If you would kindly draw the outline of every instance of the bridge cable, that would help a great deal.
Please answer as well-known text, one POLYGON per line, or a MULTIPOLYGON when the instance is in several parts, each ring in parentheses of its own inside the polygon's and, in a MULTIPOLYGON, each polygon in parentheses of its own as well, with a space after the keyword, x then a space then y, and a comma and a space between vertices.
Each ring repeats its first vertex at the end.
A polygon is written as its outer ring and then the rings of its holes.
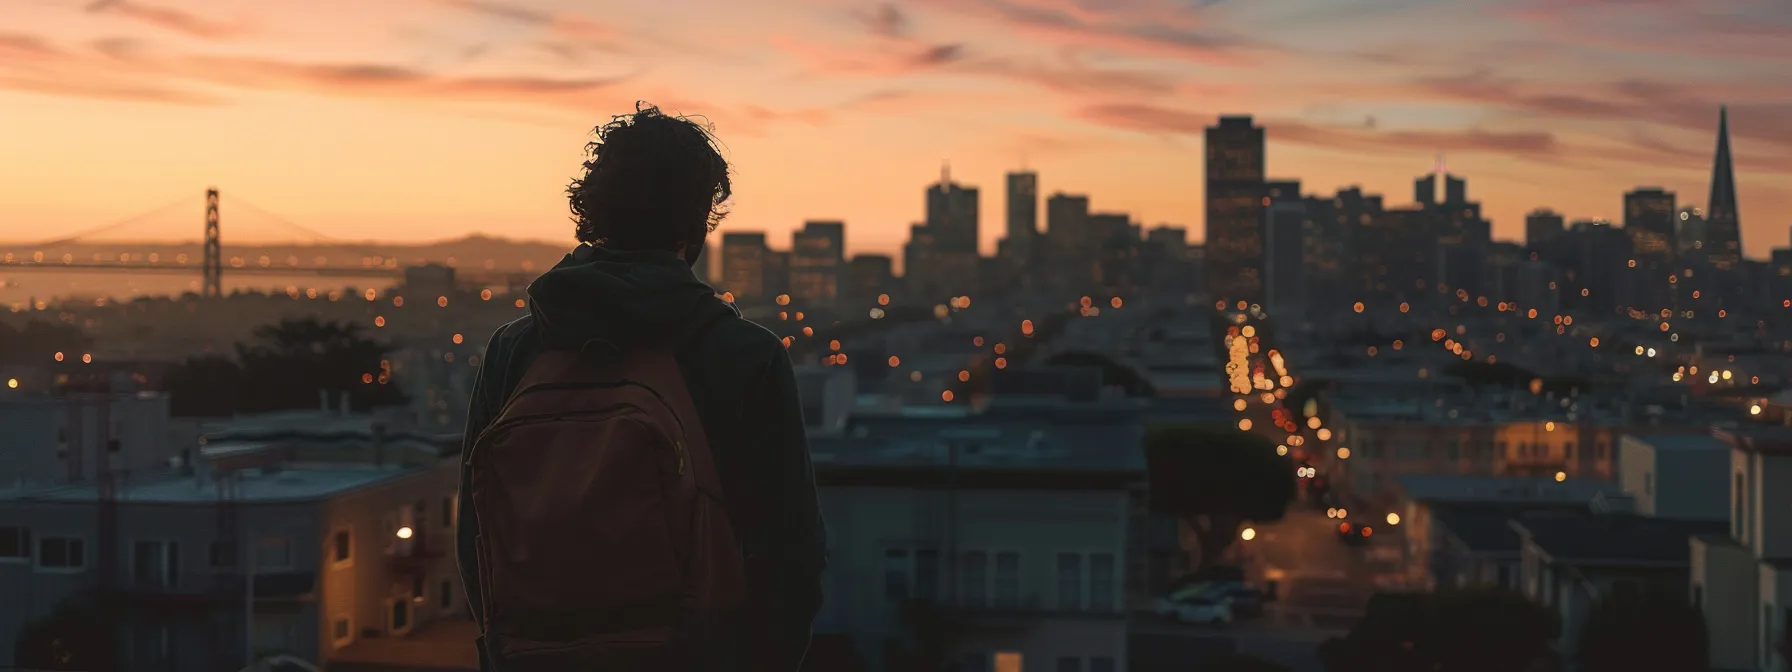
POLYGON ((23 247, 53 247, 77 242, 83 238, 124 227, 165 213, 179 206, 190 204, 195 200, 192 196, 184 196, 178 200, 158 207, 152 210, 135 215, 100 226, 91 228, 57 239, 27 245, 23 247))
POLYGON ((231 207, 240 206, 275 223, 312 238, 314 242, 341 242, 333 237, 295 223, 285 218, 270 212, 238 196, 232 195, 229 200, 231 207))

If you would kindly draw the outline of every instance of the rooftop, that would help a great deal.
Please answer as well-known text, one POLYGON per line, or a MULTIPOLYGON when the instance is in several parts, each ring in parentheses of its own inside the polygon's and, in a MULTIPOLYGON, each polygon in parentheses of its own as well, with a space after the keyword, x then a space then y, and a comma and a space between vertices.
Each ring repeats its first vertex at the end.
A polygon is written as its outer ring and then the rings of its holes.
POLYGON ((1466 504, 1434 504, 1429 509, 1433 524, 1460 540, 1469 550, 1479 553, 1517 553, 1521 543, 1520 535, 1507 523, 1511 520, 1524 518, 1530 515, 1567 511, 1572 512, 1584 511, 1585 507, 1578 504, 1557 504, 1525 505, 1470 503, 1466 504))
POLYGON ((1709 433, 1695 434, 1656 434, 1643 436, 1639 435, 1625 435, 1624 440, 1645 444, 1660 452, 1675 451, 1729 451, 1729 445, 1709 433))
POLYGON ((1690 562, 1689 538, 1699 535, 1718 533, 1728 528, 1728 521, 1678 521, 1626 514, 1595 514, 1590 512, 1576 515, 1534 516, 1511 522, 1514 530, 1527 535, 1538 547, 1557 561, 1587 565, 1685 564, 1690 562))
POLYGON ((917 427, 910 431, 872 431, 860 425, 841 437, 815 437, 811 439, 812 460, 818 464, 852 467, 947 467, 983 470, 1072 471, 1143 471, 1145 467, 1141 445, 1145 428, 1138 424, 1099 424, 1044 427, 1020 423, 955 423, 949 426, 917 427))
POLYGON ((1522 478, 1512 477, 1408 474, 1394 478, 1406 498, 1417 501, 1457 503, 1518 503, 1522 502, 1589 503, 1600 493, 1618 494, 1620 489, 1616 484, 1579 479, 1570 479, 1559 482, 1551 478, 1522 478))
MULTIPOLYGON (((270 471, 251 469, 239 471, 238 501, 249 503, 283 503, 316 501, 371 485, 408 476, 425 469, 385 466, 331 464, 327 465, 295 463, 270 471)), ((164 473, 122 482, 115 489, 116 501, 123 502, 170 504, 213 504, 219 500, 219 488, 215 482, 186 474, 164 473)), ((97 484, 82 484, 0 492, 0 500, 51 502, 92 502, 98 499, 97 484)))

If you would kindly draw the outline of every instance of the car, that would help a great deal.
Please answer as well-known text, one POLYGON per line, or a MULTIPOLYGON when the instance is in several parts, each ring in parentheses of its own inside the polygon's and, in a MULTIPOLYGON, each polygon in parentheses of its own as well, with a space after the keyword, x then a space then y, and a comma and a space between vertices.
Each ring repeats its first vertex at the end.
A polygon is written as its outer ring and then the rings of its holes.
POLYGON ((1170 616, 1174 620, 1181 622, 1213 626, 1218 627, 1230 624, 1233 620, 1232 606, 1228 598, 1207 594, 1201 594, 1176 602, 1170 616))

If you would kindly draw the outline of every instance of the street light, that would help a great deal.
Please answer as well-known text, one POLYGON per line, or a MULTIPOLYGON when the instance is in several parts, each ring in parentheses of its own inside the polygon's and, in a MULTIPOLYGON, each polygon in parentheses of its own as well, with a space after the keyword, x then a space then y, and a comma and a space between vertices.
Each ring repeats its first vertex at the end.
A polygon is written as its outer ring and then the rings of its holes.
POLYGON ((1247 527, 1242 530, 1240 535, 1242 540, 1249 541, 1256 537, 1256 532, 1253 528, 1247 527))
POLYGON ((409 539, 413 536, 414 532, 412 528, 408 526, 404 526, 397 529, 395 533, 396 537, 400 539, 409 539))
POLYGON ((1386 517, 1386 522, 1391 526, 1400 524, 1400 516, 1396 513, 1390 512, 1386 517))

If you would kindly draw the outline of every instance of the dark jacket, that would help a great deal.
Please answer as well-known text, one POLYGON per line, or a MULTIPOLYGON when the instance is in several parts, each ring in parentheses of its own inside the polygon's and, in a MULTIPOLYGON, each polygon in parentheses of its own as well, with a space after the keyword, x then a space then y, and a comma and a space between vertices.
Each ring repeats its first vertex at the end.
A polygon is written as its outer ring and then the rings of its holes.
MULTIPOLYGON (((698 327, 676 355, 714 455, 734 525, 749 559, 749 608, 734 669, 795 672, 810 643, 812 622, 821 604, 820 574, 825 564, 825 539, 795 379, 788 353, 778 336, 745 319, 695 276, 683 260, 670 252, 623 252, 585 245, 575 250, 528 287, 531 313, 498 329, 487 347, 472 395, 463 453, 467 456, 476 438, 496 416, 544 344, 578 345, 597 337, 624 346, 671 342, 698 327)), ((471 610, 483 613, 473 543, 478 524, 468 497, 470 474, 462 463, 458 559, 471 610)))

